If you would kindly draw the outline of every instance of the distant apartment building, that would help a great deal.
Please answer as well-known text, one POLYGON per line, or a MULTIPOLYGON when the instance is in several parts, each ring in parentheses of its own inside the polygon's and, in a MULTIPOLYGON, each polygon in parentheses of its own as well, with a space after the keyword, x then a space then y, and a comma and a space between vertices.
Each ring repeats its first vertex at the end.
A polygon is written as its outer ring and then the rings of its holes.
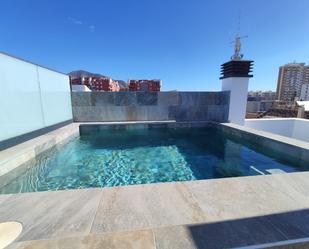
POLYGON ((93 91, 111 91, 113 92, 120 91, 120 87, 117 81, 114 81, 113 79, 105 77, 80 77, 76 78, 71 78, 71 85, 84 85, 86 86, 93 91))
POLYGON ((128 80, 128 85, 129 91, 145 91, 154 92, 158 92, 161 90, 162 82, 161 80, 128 80))
POLYGON ((116 92, 120 90, 120 88, 118 82, 113 80, 114 79, 108 78, 104 78, 98 77, 100 78, 93 77, 92 84, 93 89, 96 91, 107 91, 116 92))
POLYGON ((260 100, 267 100, 271 101, 272 100, 276 100, 276 92, 272 91, 249 91, 248 94, 248 98, 251 97, 258 97, 262 99, 260 100))
POLYGON ((309 101, 309 83, 307 84, 303 84, 301 89, 300 100, 303 101, 309 101))
POLYGON ((247 110, 246 108, 247 113, 252 113, 265 112, 272 108, 274 101, 275 103, 276 97, 276 92, 270 91, 249 91, 248 93, 247 106, 247 110))
POLYGON ((301 93, 302 85, 307 84, 309 84, 309 66, 304 63, 289 63, 279 68, 279 72, 277 86, 277 96, 278 100, 285 101, 293 101, 299 99, 301 93))

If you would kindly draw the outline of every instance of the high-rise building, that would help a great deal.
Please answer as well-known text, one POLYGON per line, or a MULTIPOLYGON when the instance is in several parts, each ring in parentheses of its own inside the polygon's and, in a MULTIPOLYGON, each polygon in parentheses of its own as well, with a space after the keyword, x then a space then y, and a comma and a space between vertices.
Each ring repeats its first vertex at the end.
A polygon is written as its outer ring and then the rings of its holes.
POLYGON ((304 63, 289 63, 279 68, 279 71, 277 87, 277 96, 278 100, 289 101, 293 101, 300 98, 302 84, 308 84, 309 82, 309 66, 304 63))
POLYGON ((307 84, 303 84, 301 90, 300 100, 303 101, 309 101, 309 83, 307 84))

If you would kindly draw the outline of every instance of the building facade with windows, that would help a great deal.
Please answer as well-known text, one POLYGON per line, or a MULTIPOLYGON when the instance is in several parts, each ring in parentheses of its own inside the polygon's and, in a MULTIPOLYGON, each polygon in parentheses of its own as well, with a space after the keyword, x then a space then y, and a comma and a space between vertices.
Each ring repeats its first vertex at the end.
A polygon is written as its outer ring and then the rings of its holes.
POLYGON ((261 99, 262 100, 268 100, 266 101, 276 100, 276 92, 272 91, 249 91, 248 94, 248 98, 252 97, 256 97, 261 99))
POLYGON ((303 101, 309 101, 309 83, 307 84, 303 84, 301 90, 300 100, 303 101))
POLYGON ((106 91, 111 92, 109 91, 115 92, 120 91, 120 87, 117 81, 112 80, 111 78, 101 77, 80 77, 72 79, 72 77, 70 81, 70 82, 72 86, 75 85, 84 85, 86 86, 93 91, 106 91))
POLYGON ((161 90, 162 82, 161 80, 128 80, 128 85, 129 91, 143 91, 158 92, 161 90))
POLYGON ((293 101, 299 99, 301 94, 302 85, 307 84, 309 84, 309 66, 304 63, 289 63, 279 68, 279 72, 277 86, 277 96, 278 100, 287 101, 293 101))

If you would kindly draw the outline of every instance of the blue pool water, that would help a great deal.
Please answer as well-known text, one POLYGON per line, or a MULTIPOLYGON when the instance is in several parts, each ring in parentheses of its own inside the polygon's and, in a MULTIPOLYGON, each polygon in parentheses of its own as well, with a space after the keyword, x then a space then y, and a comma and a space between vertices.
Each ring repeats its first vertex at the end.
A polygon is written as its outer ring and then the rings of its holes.
POLYGON ((214 128, 200 129, 160 129, 138 130, 122 130, 108 131, 90 136, 82 136, 41 157, 38 163, 8 184, 0 189, 0 193, 12 193, 84 188, 103 187, 138 184, 206 179, 264 174, 272 172, 292 172, 300 170, 297 164, 290 165, 271 155, 248 144, 234 140, 214 128))

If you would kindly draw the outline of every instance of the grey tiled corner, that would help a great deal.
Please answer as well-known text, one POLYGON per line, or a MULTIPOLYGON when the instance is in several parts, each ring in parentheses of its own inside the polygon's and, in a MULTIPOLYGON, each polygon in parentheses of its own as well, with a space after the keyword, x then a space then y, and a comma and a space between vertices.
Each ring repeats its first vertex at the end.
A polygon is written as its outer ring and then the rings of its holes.
POLYGON ((175 91, 171 91, 169 92, 159 92, 158 95, 158 105, 161 106, 175 106, 179 105, 179 92, 175 91))
POLYGON ((112 92, 93 92, 91 95, 91 102, 92 106, 114 106, 115 104, 115 94, 112 92))
POLYGON ((127 109, 127 113, 126 120, 123 121, 138 121, 136 120, 142 121, 146 121, 148 120, 147 115, 147 107, 145 106, 128 106, 127 109))
POLYGON ((158 93, 156 92, 138 92, 136 93, 137 97, 137 104, 141 106, 147 106, 151 105, 151 106, 159 104, 158 103, 158 93))
POLYGON ((156 121, 160 121, 169 120, 168 109, 161 106, 148 106, 146 107, 147 113, 147 120, 156 121))
POLYGON ((169 106, 168 109, 168 118, 171 120, 175 120, 177 121, 182 120, 186 120, 187 112, 187 108, 183 107, 175 106, 169 106))
MULTIPOLYGON (((136 92, 116 92, 111 94, 114 94, 115 106, 128 106, 137 105, 137 101, 136 92)), ((112 93, 107 93, 110 94, 112 93)))
POLYGON ((193 106, 198 105, 198 97, 199 93, 197 92, 179 92, 179 105, 182 106, 193 106))
POLYGON ((218 98, 218 100, 216 100, 216 104, 228 106, 229 105, 230 97, 230 91, 223 91, 221 92, 220 92, 217 94, 218 98))
POLYGON ((229 107, 224 105, 209 105, 208 107, 208 111, 207 116, 208 114, 208 119, 217 122, 226 122, 228 119, 228 115, 229 107))
POLYGON ((203 121, 210 120, 208 117, 208 106, 189 106, 191 107, 182 106, 178 107, 170 106, 168 116, 169 114, 169 119, 173 119, 177 121, 192 121, 190 120, 199 121, 203 121))
POLYGON ((71 95, 72 106, 90 106, 92 105, 92 101, 93 93, 91 92, 72 92, 71 95))

